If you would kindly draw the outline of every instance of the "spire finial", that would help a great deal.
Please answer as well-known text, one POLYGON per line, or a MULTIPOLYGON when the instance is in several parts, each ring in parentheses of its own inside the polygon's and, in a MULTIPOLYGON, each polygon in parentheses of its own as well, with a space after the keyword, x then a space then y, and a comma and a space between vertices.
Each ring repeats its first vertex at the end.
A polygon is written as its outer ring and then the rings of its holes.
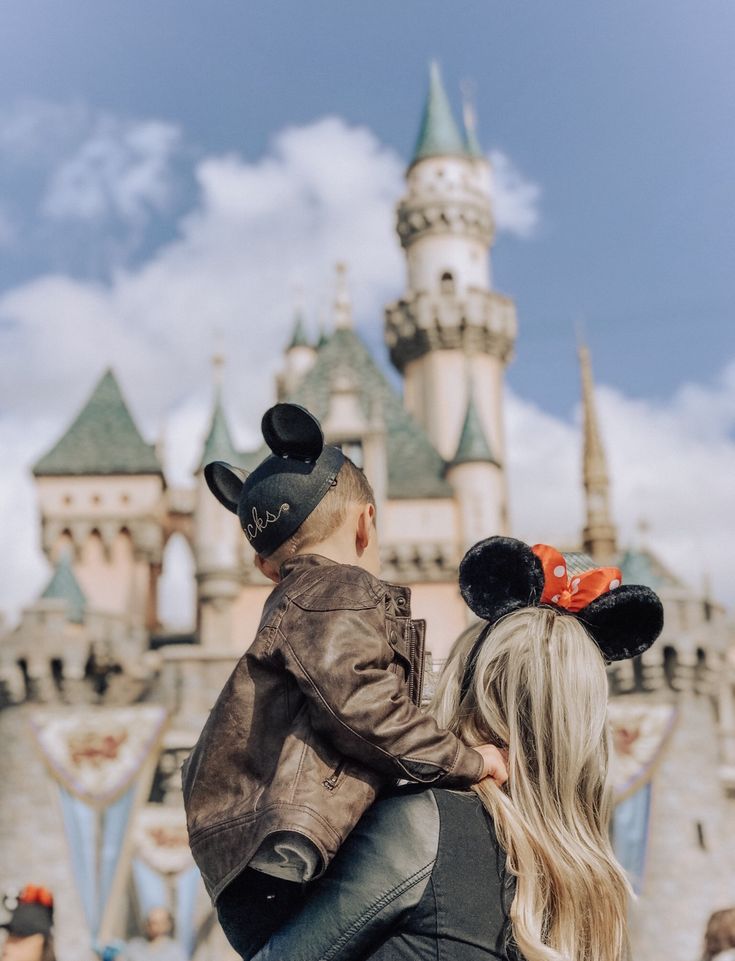
POLYGON ((352 329, 352 307, 347 276, 347 264, 342 261, 338 261, 335 266, 336 277, 334 306, 334 319, 335 329, 352 329))
POLYGON ((467 152, 474 158, 482 157, 483 153, 477 135, 477 120, 475 104, 476 84, 468 79, 464 79, 460 85, 462 96, 462 111, 467 152))
POLYGON ((448 98, 443 85, 439 66, 436 60, 430 62, 429 81, 429 89, 418 136, 411 163, 430 157, 449 156, 467 156, 467 150, 457 127, 448 98))
POLYGON ((578 349, 582 386, 583 424, 583 479, 586 502, 586 521, 583 533, 583 547, 594 559, 603 561, 611 559, 617 551, 616 531, 611 519, 609 504, 609 480, 605 453, 600 433, 595 401, 595 392, 589 350, 585 342, 580 342, 578 349))

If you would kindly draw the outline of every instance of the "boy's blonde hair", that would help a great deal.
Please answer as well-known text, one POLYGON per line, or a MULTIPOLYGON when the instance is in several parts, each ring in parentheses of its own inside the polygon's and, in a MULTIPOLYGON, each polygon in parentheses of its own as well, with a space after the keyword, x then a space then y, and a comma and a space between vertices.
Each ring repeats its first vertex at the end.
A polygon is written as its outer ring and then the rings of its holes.
POLYGON ((337 475, 335 482, 315 508, 293 534, 267 558, 270 563, 280 566, 285 560, 308 547, 322 542, 334 533, 344 522, 350 504, 375 505, 375 498, 372 488, 363 472, 347 457, 337 475))

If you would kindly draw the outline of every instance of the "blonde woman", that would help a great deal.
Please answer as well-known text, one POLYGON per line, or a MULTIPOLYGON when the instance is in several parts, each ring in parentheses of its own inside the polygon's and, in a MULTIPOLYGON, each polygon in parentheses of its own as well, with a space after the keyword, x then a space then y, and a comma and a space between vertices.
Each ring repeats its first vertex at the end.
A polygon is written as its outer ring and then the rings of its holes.
POLYGON ((471 548, 460 566, 460 588, 470 608, 483 620, 458 638, 441 678, 433 707, 437 720, 470 745, 490 741, 507 752, 509 780, 503 789, 486 780, 468 791, 405 788, 379 801, 360 821, 324 878, 309 887, 302 904, 284 902, 277 886, 256 905, 241 888, 237 905, 264 926, 279 926, 254 956, 257 961, 479 961, 492 958, 533 961, 622 961, 628 957, 626 919, 629 887, 608 840, 611 805, 608 775, 609 739, 606 720, 607 686, 604 662, 640 654, 654 641, 663 624, 661 602, 648 588, 621 584, 620 571, 611 567, 579 574, 568 570, 564 556, 544 545, 530 546, 509 538, 491 538, 471 548))

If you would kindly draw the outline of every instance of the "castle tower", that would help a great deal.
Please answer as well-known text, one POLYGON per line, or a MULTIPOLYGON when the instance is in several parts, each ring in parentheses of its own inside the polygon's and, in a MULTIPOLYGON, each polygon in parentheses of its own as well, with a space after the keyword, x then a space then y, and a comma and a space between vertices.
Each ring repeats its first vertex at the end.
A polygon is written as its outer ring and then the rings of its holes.
POLYGON ((74 574, 91 606, 100 611, 126 616, 132 625, 154 629, 157 621, 156 592, 162 552, 162 508, 165 480, 153 447, 145 442, 134 423, 112 370, 108 370, 95 387, 91 396, 63 437, 33 467, 40 506, 43 550, 54 565, 65 551, 72 553, 74 574))
MULTIPOLYGON (((329 384, 328 410, 322 424, 327 442, 339 445, 357 466, 363 469, 371 484, 375 495, 378 526, 382 521, 387 494, 388 468, 387 464, 386 427, 380 397, 373 397, 367 410, 363 405, 360 386, 354 373, 348 369, 338 367, 333 371, 329 384)), ((347 265, 341 262, 336 265, 335 297, 333 304, 333 326, 337 337, 343 337, 353 330, 352 306, 347 275, 347 265)))
POLYGON ((605 453, 600 432, 596 409, 594 387, 589 351, 585 345, 580 345, 579 352, 582 386, 583 418, 583 479, 585 495, 586 518, 582 536, 583 549, 592 556, 595 561, 602 563, 609 562, 614 559, 617 549, 616 531, 610 515, 609 492, 610 485, 605 453))
POLYGON ((428 95, 416 147, 406 175, 407 190, 397 209, 397 230, 407 258, 407 291, 403 297, 386 308, 385 334, 392 362, 404 376, 405 405, 426 431, 432 443, 446 461, 451 461, 457 450, 466 412, 465 391, 457 387, 464 382, 468 363, 476 389, 475 402, 483 430, 499 463, 504 463, 505 447, 502 411, 503 373, 516 337, 516 313, 512 301, 492 290, 489 251, 495 233, 491 208, 489 163, 479 150, 472 123, 467 141, 459 132, 436 65, 432 63, 428 95))
POLYGON ((284 368, 277 378, 277 396, 279 401, 283 401, 295 390, 303 376, 310 370, 314 363, 316 356, 316 347, 309 341, 304 316, 299 306, 295 313, 293 331, 284 356, 284 368))
POLYGON ((204 467, 212 461, 221 460, 236 466, 243 460, 234 445, 223 409, 221 395, 221 373, 224 359, 218 354, 213 359, 215 396, 210 424, 196 476, 196 486, 194 520, 194 552, 196 565, 198 634, 201 645, 221 647, 228 644, 232 636, 232 605, 239 593, 242 582, 242 551, 244 540, 237 517, 222 508, 210 492, 204 477, 204 467))
POLYGON ((491 535, 507 533, 507 516, 504 509, 505 504, 502 471, 488 441, 476 406, 471 381, 465 416, 457 449, 447 468, 446 477, 455 492, 460 517, 459 532, 460 536, 459 557, 480 539, 491 535))

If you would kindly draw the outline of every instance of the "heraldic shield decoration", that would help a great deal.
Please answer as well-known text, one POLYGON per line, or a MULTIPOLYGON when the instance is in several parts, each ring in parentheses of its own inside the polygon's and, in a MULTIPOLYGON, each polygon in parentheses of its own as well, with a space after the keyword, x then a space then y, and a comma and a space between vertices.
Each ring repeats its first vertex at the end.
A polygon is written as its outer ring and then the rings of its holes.
POLYGON ((33 738, 47 768, 59 790, 64 826, 69 844, 73 872, 88 925, 93 946, 107 941, 120 923, 119 917, 131 859, 131 829, 136 813, 147 800, 159 753, 167 716, 165 709, 158 706, 145 705, 114 708, 39 709, 29 718, 33 738))

